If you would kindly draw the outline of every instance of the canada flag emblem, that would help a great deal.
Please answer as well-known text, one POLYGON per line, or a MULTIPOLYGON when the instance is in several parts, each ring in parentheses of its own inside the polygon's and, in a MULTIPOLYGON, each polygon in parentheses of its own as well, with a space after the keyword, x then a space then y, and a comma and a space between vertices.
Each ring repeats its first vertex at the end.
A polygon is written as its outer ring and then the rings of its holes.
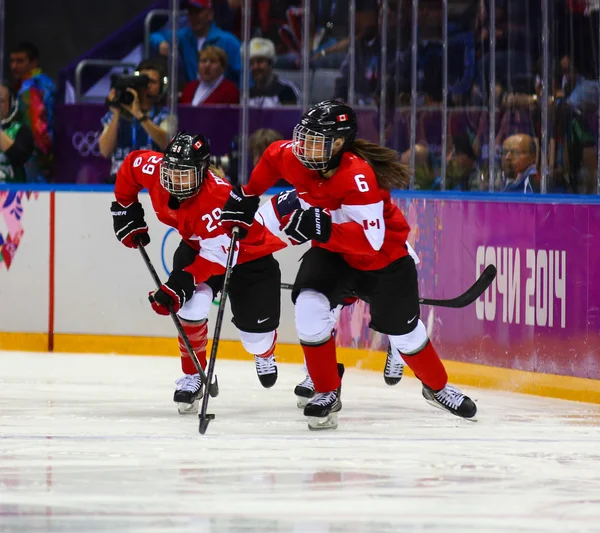
POLYGON ((200 147, 204 144, 199 140, 198 139, 194 145, 194 147, 196 150, 200 149, 200 147))
POLYGON ((368 231, 371 228, 375 229, 379 229, 381 228, 379 219, 374 220, 370 220, 364 219, 363 221, 363 225, 364 229, 368 231))
POLYGON ((344 122, 348 120, 348 115, 346 114, 341 114, 336 117, 336 121, 339 122, 344 122))

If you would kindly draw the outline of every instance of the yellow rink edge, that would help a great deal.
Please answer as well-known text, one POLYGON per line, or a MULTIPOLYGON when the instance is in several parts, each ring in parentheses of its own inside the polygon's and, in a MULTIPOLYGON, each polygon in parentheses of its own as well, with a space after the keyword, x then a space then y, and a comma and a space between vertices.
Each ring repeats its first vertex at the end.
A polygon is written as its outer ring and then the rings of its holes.
MULTIPOLYGON (((452 383, 468 386, 500 390, 600 404, 600 380, 596 380, 526 371, 444 360, 445 365, 452 383)), ((54 339, 54 351, 72 353, 101 353, 132 355, 179 356, 178 344, 175 338, 154 337, 112 336, 69 334, 55 334, 54 339)), ((338 348, 338 360, 347 366, 371 371, 382 372, 385 362, 385 353, 366 349, 338 348)), ((48 338, 47 334, 29 333, 12 333, 0 332, 0 351, 29 351, 46 352, 48 345, 48 338)), ((219 346, 219 358, 238 360, 252 360, 239 341, 221 340, 219 346)), ((303 355, 300 346, 296 344, 278 344, 276 353, 278 362, 289 363, 303 363, 303 355)), ((404 375, 415 376, 406 366, 404 375)), ((210 354, 210 342, 208 348, 210 354)))

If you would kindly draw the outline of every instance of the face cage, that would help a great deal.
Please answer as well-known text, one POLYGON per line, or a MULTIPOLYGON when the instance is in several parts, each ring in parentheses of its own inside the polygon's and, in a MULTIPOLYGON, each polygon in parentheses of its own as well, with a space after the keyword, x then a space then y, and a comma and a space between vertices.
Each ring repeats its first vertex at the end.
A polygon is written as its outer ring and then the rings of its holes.
POLYGON ((201 184, 203 176, 203 172, 196 167, 188 165, 166 162, 163 160, 160 171, 160 180, 162 187, 179 200, 185 200, 197 194, 201 184))
POLYGON ((326 169, 331 158, 333 142, 333 138, 327 136, 298 124, 294 127, 293 136, 292 152, 301 163, 309 169, 321 171, 326 169))

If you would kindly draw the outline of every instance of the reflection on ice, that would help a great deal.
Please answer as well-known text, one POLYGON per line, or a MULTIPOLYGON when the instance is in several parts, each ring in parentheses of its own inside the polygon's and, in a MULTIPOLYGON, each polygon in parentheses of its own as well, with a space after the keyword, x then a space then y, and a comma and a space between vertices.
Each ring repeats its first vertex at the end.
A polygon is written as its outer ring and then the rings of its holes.
POLYGON ((264 391, 248 368, 253 362, 217 362, 222 394, 210 404, 217 417, 204 437, 198 434, 197 417, 179 416, 172 398, 172 382, 178 375, 178 360, 165 358, 0 354, 0 532, 181 532, 392 533, 420 530, 446 532, 547 531, 593 531, 600 522, 600 505, 597 474, 600 455, 600 407, 482 390, 469 390, 478 401, 479 422, 475 425, 433 408, 422 399, 417 381, 407 379, 395 388, 386 387, 380 375, 349 370, 344 379, 344 407, 339 416, 338 431, 309 433, 301 410, 296 408, 293 387, 302 374, 299 366, 281 365, 280 378, 274 389, 264 391))

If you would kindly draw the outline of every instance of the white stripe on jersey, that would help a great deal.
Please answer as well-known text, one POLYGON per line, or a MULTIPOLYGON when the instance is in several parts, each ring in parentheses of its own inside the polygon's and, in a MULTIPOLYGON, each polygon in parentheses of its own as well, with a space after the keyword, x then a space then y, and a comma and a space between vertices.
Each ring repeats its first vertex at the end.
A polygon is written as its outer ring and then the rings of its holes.
POLYGON ((277 236, 281 238, 280 233, 280 222, 278 218, 271 200, 269 200, 260 207, 255 216, 255 220, 256 220, 272 233, 277 236))
MULTIPOLYGON (((231 240, 225 233, 213 238, 202 239, 198 238, 200 246, 200 250, 199 255, 206 260, 221 265, 225 268, 231 240)), ((239 252, 239 246, 236 245, 237 249, 234 253, 232 266, 236 265, 239 252)))
POLYGON ((418 256, 415 251, 408 242, 409 241, 406 241, 406 245, 409 255, 413 258, 415 265, 419 264, 420 262, 420 260, 418 256))
MULTIPOLYGON (((332 217, 332 224, 340 224, 350 222, 355 222, 362 226, 367 239, 375 251, 379 251, 383 244, 385 232, 385 223, 383 215, 384 205, 383 200, 376 203, 363 205, 350 205, 342 204, 341 208, 329 211, 332 217)), ((299 200, 303 209, 307 209, 312 206, 299 195, 299 200)))

